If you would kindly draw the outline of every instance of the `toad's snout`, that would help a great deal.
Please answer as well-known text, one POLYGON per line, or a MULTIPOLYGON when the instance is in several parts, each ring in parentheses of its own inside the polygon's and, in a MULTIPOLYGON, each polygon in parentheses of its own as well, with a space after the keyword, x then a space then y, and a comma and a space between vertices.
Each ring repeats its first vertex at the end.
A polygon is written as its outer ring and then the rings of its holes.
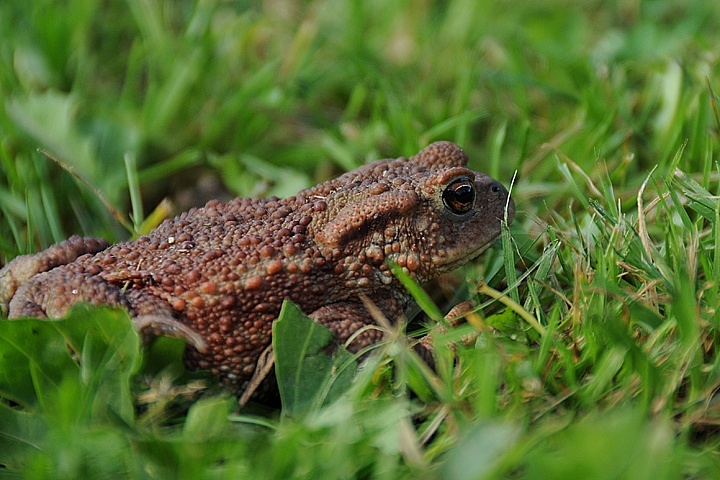
POLYGON ((485 211, 485 216, 504 220, 506 219, 508 224, 512 223, 515 213, 515 204, 507 189, 503 184, 489 176, 482 174, 476 176, 475 184, 478 193, 476 201, 477 207, 485 211))

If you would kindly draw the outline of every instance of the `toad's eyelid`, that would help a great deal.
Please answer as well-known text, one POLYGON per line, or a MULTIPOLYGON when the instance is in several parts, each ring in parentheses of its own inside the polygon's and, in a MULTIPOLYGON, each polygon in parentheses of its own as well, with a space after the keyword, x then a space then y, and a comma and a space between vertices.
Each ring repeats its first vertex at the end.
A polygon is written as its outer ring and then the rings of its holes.
POLYGON ((449 185, 455 181, 462 178, 467 178, 472 184, 476 177, 476 172, 465 167, 454 167, 437 172, 427 183, 443 187, 449 185))

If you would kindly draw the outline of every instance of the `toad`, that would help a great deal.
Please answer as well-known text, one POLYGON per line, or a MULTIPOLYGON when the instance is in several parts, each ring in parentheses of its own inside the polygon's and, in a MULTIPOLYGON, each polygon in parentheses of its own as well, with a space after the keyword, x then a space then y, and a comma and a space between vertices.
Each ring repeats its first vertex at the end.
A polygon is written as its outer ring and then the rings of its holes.
MULTIPOLYGON (((110 246, 105 240, 76 236, 36 254, 20 256, 0 270, 0 305, 8 317, 60 318, 78 301, 127 309, 136 327, 157 334, 174 334, 190 340, 184 357, 188 368, 210 370, 237 394, 246 388, 256 368, 259 356, 271 343, 271 327, 285 299, 289 299, 334 334, 338 342, 346 342, 359 328, 374 323, 360 296, 368 297, 391 322, 400 316, 412 298, 392 274, 387 262, 394 262, 420 283, 468 263, 486 250, 501 235, 501 221, 512 222, 515 206, 506 189, 495 179, 467 168, 468 157, 461 148, 449 142, 436 142, 411 157, 377 161, 287 198, 238 198, 227 203, 213 201, 164 222, 147 236, 110 246)), ((347 346, 355 353, 383 338, 379 329, 367 329, 347 346)))

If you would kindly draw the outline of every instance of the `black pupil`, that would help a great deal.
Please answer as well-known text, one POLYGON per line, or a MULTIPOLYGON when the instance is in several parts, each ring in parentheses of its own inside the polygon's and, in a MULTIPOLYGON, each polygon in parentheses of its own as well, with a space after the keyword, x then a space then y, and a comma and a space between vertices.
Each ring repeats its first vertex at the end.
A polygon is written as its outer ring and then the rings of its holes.
POLYGON ((474 199, 474 193, 471 185, 462 185, 457 187, 454 192, 456 201, 465 204, 471 203, 474 199))
POLYGON ((457 214, 465 213, 472 209, 475 199, 475 192, 473 183, 467 178, 463 178, 455 181, 448 186, 443 193, 443 200, 446 206, 453 212, 457 214))

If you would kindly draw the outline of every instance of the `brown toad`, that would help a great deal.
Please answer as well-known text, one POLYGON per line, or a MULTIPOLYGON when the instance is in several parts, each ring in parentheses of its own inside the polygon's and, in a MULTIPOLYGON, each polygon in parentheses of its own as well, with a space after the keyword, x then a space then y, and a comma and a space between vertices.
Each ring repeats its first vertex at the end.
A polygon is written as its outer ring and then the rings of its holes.
MULTIPOLYGON (((208 369, 236 391, 243 391, 253 374, 260 354, 270 343, 271 327, 284 299, 289 299, 334 333, 339 342, 344 342, 358 329, 373 322, 358 295, 365 294, 391 321, 399 317, 412 298, 389 271, 387 261, 395 262, 420 282, 457 268, 481 254, 500 236, 502 218, 512 221, 515 207, 506 189, 494 179, 466 168, 467 156, 457 145, 438 141, 411 158, 388 159, 369 164, 286 199, 239 198, 224 204, 214 201, 165 222, 147 236, 108 247, 105 240, 73 237, 38 254, 19 257, 0 270, 0 303, 9 317, 62 317, 74 303, 83 302, 123 307, 131 314, 137 327, 166 331, 178 326, 182 337, 192 337, 192 331, 207 349, 187 347, 186 362, 191 369, 208 369)), ((379 340, 383 333, 371 328, 351 342, 350 349, 356 351, 379 340)))

